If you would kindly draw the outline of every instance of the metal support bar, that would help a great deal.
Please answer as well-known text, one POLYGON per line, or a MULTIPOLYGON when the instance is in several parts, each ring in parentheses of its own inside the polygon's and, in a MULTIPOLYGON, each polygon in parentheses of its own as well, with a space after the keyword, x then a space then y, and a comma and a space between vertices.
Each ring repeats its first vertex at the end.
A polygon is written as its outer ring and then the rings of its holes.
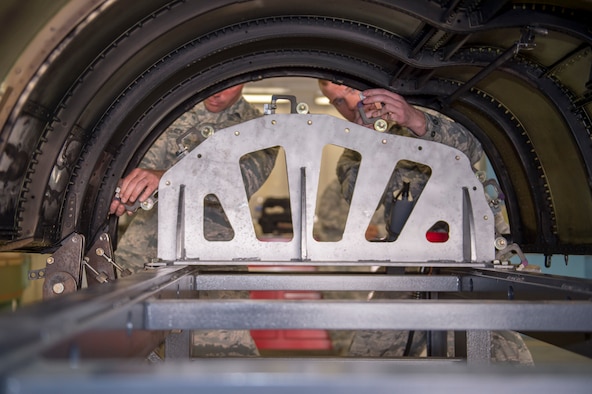
POLYGON ((444 362, 437 360, 375 360, 282 358, 278 359, 220 359, 195 360, 190 363, 163 363, 156 369, 151 365, 132 365, 120 362, 84 362, 74 370, 68 362, 37 365, 6 380, 6 393, 33 393, 48 392, 65 394, 74 393, 104 393, 119 392, 148 394, 205 392, 210 393, 268 394, 277 393, 320 393, 333 394, 418 392, 423 393, 435 392, 445 394, 453 394, 477 392, 481 394, 520 393, 554 394, 563 392, 573 394, 589 394, 592 381, 590 369, 583 366, 563 365, 540 368, 517 368, 513 366, 491 366, 487 368, 470 367, 461 363, 444 362))
POLYGON ((427 353, 429 357, 447 357, 447 331, 427 331, 427 353))
POLYGON ((191 356, 192 334, 190 330, 183 330, 170 333, 166 338, 165 343, 165 350, 164 354, 167 361, 174 359, 184 359, 188 360, 191 356))
POLYGON ((523 294, 544 294, 544 299, 548 300, 553 299, 592 299, 592 283, 588 280, 580 278, 574 278, 535 274, 531 273, 512 271, 489 269, 470 269, 466 270, 449 268, 441 270, 441 274, 454 275, 458 275, 461 279, 461 286, 464 291, 479 292, 504 291, 510 284, 514 289, 514 295, 517 300, 523 294))
POLYGON ((289 290, 322 291, 420 291, 453 292, 460 291, 460 277, 454 276, 400 275, 402 276, 367 274, 325 275, 321 273, 313 274, 258 274, 204 273, 196 276, 196 290, 266 290, 270 291, 289 290))
POLYGON ((346 301, 339 300, 306 302, 302 301, 264 300, 150 300, 145 303, 145 328, 150 330, 175 329, 350 329, 437 330, 514 330, 545 331, 572 331, 583 332, 592 331, 592 301, 549 301, 544 303, 520 301, 434 300, 377 300, 372 302, 346 301), (353 310, 357 318, 352 319, 353 310))
POLYGON ((141 316, 144 311, 140 308, 130 316, 129 312, 141 306, 142 301, 155 294, 162 292, 184 278, 196 272, 196 268, 165 269, 150 273, 140 273, 126 277, 114 282, 96 286, 40 304, 34 304, 26 309, 18 310, 14 313, 0 317, 0 375, 7 370, 18 368, 54 346, 87 330, 108 328, 113 329, 130 330, 141 329, 143 324, 141 316))
POLYGON ((491 331, 487 330, 472 330, 467 332, 467 362, 489 363, 491 358, 492 350, 492 338, 491 331))

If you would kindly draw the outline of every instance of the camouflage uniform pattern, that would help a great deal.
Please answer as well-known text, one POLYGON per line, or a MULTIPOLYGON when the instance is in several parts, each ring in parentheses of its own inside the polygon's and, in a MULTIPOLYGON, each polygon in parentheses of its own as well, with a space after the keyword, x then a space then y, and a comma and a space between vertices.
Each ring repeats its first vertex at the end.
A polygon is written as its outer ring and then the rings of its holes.
MULTIPOLYGON (((218 113, 214 113, 207 111, 203 103, 199 103, 176 120, 159 138, 153 145, 142 160, 138 167, 157 170, 167 170, 175 164, 181 157, 177 154, 180 150, 179 144, 185 146, 188 150, 192 150, 207 138, 208 134, 201 131, 210 126, 214 130, 218 130, 238 124, 261 116, 260 112, 241 98, 233 105, 227 109, 218 113)), ((136 212, 127 229, 119 241, 115 256, 122 265, 136 271, 143 269, 144 265, 155 260, 157 256, 158 206, 148 211, 140 210, 136 212)), ((261 186, 273 168, 278 149, 273 148, 262 151, 254 152, 243 159, 240 164, 245 176, 245 183, 249 197, 261 186)), ((232 239, 232 230, 215 199, 206 201, 206 219, 207 239, 212 240, 232 239)))
MULTIPOLYGON (((179 154, 185 150, 190 151, 205 140, 211 132, 235 125, 261 116, 260 112, 241 97, 236 103, 227 109, 218 113, 208 112, 203 103, 199 103, 180 117, 163 133, 146 154, 138 167, 159 170, 167 170, 183 157, 179 154)), ((115 255, 117 262, 134 271, 142 270, 144 266, 157 258, 158 212, 157 206, 150 211, 138 210, 120 240, 115 255)), ((259 354, 255 345, 248 331, 217 330, 195 332, 193 336, 193 355, 201 357, 230 356, 255 356, 259 354)), ((254 152, 241 159, 240 165, 243 173, 248 196, 250 197, 266 180, 274 166, 278 148, 271 148, 266 150, 254 152)), ((232 238, 233 231, 216 199, 206 201, 205 223, 206 238, 210 240, 227 240, 232 238)), ((230 291, 213 294, 201 291, 197 297, 202 298, 248 298, 249 293, 244 291, 240 292, 230 291)), ((239 267, 226 267, 231 270, 242 269, 239 267)))
POLYGON ((491 358, 493 363, 507 363, 517 365, 526 365, 530 366, 534 365, 534 360, 523 339, 518 332, 511 331, 491 331, 491 358))
MULTIPOLYGON (((341 240, 345 228, 347 216, 349 211, 349 205, 341 192, 341 186, 338 180, 335 179, 327 185, 320 198, 316 213, 316 220, 314 228, 315 234, 315 239, 322 242, 333 242, 341 240)), ((384 229, 383 205, 381 205, 371 219, 369 224, 376 227, 378 232, 375 236, 379 238, 386 236, 384 229)))

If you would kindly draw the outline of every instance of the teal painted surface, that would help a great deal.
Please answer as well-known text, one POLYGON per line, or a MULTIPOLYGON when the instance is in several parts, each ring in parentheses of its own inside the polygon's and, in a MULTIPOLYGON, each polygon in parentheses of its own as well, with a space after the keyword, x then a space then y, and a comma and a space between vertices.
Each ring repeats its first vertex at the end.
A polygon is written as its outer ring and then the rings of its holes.
POLYGON ((564 276, 592 279, 592 256, 567 256, 567 264, 563 255, 555 255, 551 256, 551 263, 550 267, 545 267, 545 256, 538 254, 526 254, 529 264, 535 264, 541 267, 541 272, 543 273, 564 276))

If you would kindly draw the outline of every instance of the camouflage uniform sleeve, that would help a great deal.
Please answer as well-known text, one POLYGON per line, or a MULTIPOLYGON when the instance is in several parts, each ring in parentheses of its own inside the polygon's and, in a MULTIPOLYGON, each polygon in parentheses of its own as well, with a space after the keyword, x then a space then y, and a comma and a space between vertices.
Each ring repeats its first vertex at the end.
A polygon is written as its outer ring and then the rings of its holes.
POLYGON ((462 125, 442 117, 426 113, 425 114, 426 122, 426 134, 420 138, 426 140, 438 142, 458 149, 464 153, 469 159, 473 166, 481 159, 483 152, 481 145, 477 139, 462 125))
POLYGON ((186 113, 179 118, 168 127, 165 131, 154 143, 145 155, 139 165, 139 167, 143 168, 159 170, 168 170, 178 159, 177 153, 179 149, 177 144, 177 140, 184 132, 192 127, 191 122, 191 113, 186 113))
MULTIPOLYGON (((279 147, 274 147, 263 150, 252 152, 241 158, 240 163, 241 170, 248 198, 250 198, 263 184, 267 179, 272 171, 279 151, 279 147)), ((237 113, 240 113, 240 121, 236 123, 254 119, 261 116, 261 113, 254 107, 241 97, 237 104, 237 113)))
POLYGON ((348 203, 350 203, 352 198, 356 179, 358 174, 361 157, 360 153, 349 149, 345 149, 338 161, 336 170, 338 179, 341 184, 341 192, 348 203))
POLYGON ((248 198, 250 198, 263 184, 266 181, 274 167, 279 149, 279 146, 266 149, 250 153, 241 158, 240 163, 241 170, 248 198))
POLYGON ((318 241, 337 241, 341 239, 345 226, 346 220, 349 210, 349 205, 343 197, 341 190, 341 186, 336 178, 326 187, 321 196, 316 214, 318 222, 314 225, 317 232, 318 241))

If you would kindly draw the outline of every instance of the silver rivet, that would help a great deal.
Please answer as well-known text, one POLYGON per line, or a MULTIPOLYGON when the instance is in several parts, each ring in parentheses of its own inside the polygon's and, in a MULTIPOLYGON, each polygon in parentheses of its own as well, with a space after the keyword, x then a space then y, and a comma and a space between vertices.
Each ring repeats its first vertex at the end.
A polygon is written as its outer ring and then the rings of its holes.
POLYGON ((374 129, 379 132, 385 132, 388 128, 388 123, 383 119, 379 119, 374 122, 374 129))
POLYGON ((214 134, 215 131, 213 127, 209 125, 205 125, 207 126, 202 127, 201 131, 201 135, 205 138, 209 138, 210 136, 214 134))
POLYGON ((483 220, 488 220, 488 216, 486 215, 485 214, 483 218, 485 219, 483 220))
POLYGON ((240 135, 240 131, 235 131, 234 134, 235 136, 239 136, 240 135))
POLYGON ((384 138, 381 142, 383 143, 381 144, 387 144, 387 140, 385 139, 384 138))
POLYGON ((313 122, 310 120, 308 120, 307 123, 308 125, 312 125, 313 122))
POLYGON ((48 257, 46 261, 46 263, 51 265, 52 264, 53 264, 55 260, 54 259, 53 257, 48 257))
POLYGON ((277 123, 276 120, 272 120, 271 123, 273 125, 275 125, 277 123))
POLYGON ((455 158, 457 161, 460 160, 460 156, 456 155, 458 156, 455 156, 455 158))
POLYGON ((52 286, 53 293, 60 294, 64 292, 65 288, 64 284, 60 282, 56 283, 52 286))
POLYGON ((503 237, 499 237, 495 239, 494 245, 497 250, 501 250, 505 248, 507 245, 507 240, 503 237))
POLYGON ((297 105, 297 113, 300 114, 307 114, 309 111, 309 105, 303 102, 297 105))
POLYGON ((347 134, 348 132, 349 134, 350 130, 349 128, 345 128, 345 130, 344 130, 347 134))

